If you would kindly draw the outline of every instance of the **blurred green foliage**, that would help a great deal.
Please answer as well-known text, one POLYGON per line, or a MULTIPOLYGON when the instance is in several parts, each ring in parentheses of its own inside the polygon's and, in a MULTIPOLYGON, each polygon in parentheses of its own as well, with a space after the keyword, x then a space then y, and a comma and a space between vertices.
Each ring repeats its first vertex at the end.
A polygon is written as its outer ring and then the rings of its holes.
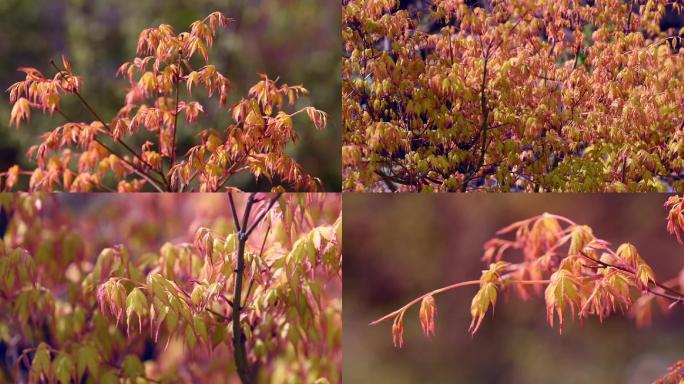
POLYGON ((400 307, 421 294, 455 282, 478 279, 485 266, 481 260, 484 242, 495 236, 496 231, 514 222, 545 212, 555 213, 592 227, 595 234, 616 245, 628 241, 633 243, 663 281, 676 277, 684 265, 683 247, 666 231, 665 195, 565 194, 539 194, 401 195, 347 194, 344 203, 344 313, 344 377, 347 382, 394 383, 500 383, 513 384, 544 383, 648 383, 667 373, 667 367, 684 356, 681 346, 684 341, 684 310, 678 306, 665 316, 656 308, 653 325, 640 329, 626 316, 612 316, 601 323, 594 317, 582 323, 568 321, 561 335, 547 324, 543 294, 523 303, 515 294, 501 295, 493 316, 488 313, 477 335, 469 336, 470 304, 476 290, 470 286, 436 296, 436 337, 429 341, 422 335, 416 307, 406 312, 404 326, 404 347, 398 350, 392 346, 391 321, 370 327, 368 323, 400 307))
MULTIPOLYGON (((329 113, 329 127, 321 132, 315 130, 305 116, 296 116, 295 126, 299 127, 300 141, 287 149, 308 173, 322 180, 324 191, 338 191, 341 185, 340 147, 341 63, 340 7, 334 0, 231 0, 227 1, 211 0, 2 0, 0 5, 0 84, 3 90, 24 77, 15 68, 24 66, 35 67, 49 77, 54 74, 49 65, 49 59, 58 59, 62 53, 71 58, 75 73, 84 78, 83 94, 101 115, 107 119, 115 114, 123 103, 125 80, 114 77, 118 65, 134 58, 138 36, 143 29, 164 23, 172 25, 177 32, 187 30, 190 23, 204 17, 212 11, 220 11, 236 21, 226 30, 220 31, 215 45, 211 51, 211 62, 233 82, 232 100, 236 100, 258 81, 257 72, 263 72, 289 85, 302 84, 310 91, 309 97, 301 100, 302 104, 310 104, 329 113)), ((34 166, 25 155, 27 148, 36 142, 37 135, 63 123, 59 116, 46 117, 34 112, 29 127, 8 128, 10 105, 6 94, 0 103, 0 172, 17 163, 24 168, 34 166)), ((211 118, 200 121, 209 126, 221 129, 228 125, 229 113, 215 114, 217 102, 207 104, 211 118)), ((64 107, 73 117, 89 122, 93 119, 74 97, 66 97, 64 107)), ((180 123, 179 148, 183 154, 192 144, 196 133, 180 123)), ((244 178, 236 181, 239 188, 259 189, 268 187, 244 178)))

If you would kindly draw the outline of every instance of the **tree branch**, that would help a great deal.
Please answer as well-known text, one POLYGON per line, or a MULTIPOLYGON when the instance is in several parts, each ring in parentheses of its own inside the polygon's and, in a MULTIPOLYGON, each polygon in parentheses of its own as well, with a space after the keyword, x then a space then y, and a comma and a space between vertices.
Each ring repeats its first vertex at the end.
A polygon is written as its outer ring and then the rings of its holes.
MULTIPOLYGON (((404 312, 427 296, 431 296, 464 286, 479 285, 481 280, 469 280, 471 281, 460 282, 431 291, 414 299, 402 307, 380 318, 369 323, 369 325, 375 325, 379 323, 392 318, 404 312)), ((549 284, 550 280, 507 280, 508 282, 524 285, 549 284)))
MULTIPOLYGON (((645 288, 649 293, 666 298, 672 300, 676 302, 684 303, 684 294, 655 281, 652 281, 654 287, 647 286, 645 288), (653 288, 655 287, 663 290, 663 293, 653 288)), ((588 255, 584 252, 580 251, 580 255, 597 264, 605 268, 613 268, 617 270, 621 271, 627 274, 636 279, 636 273, 632 270, 629 269, 622 266, 610 264, 594 258, 588 255)))
MULTIPOLYGON (((132 171, 147 181, 159 192, 163 192, 163 190, 152 177, 145 172, 139 169, 132 163, 128 160, 122 157, 115 152, 105 144, 96 137, 94 137, 93 140, 103 147, 103 148, 130 167, 132 171)), ((66 115, 60 108, 56 108, 56 111, 66 120, 73 123, 73 120, 66 115)))
POLYGON ((176 90, 175 99, 175 106, 174 121, 172 133, 171 164, 171 168, 175 165, 176 153, 176 135, 178 120, 178 116, 179 112, 178 108, 179 102, 179 91, 180 89, 179 84, 181 73, 181 52, 179 51, 177 67, 177 72, 175 75, 175 86, 176 90))
POLYGON ((248 384, 252 382, 252 375, 250 375, 245 344, 245 338, 241 328, 240 321, 242 295, 242 291, 245 263, 244 257, 246 243, 254 229, 262 220, 278 199, 282 194, 278 193, 270 200, 267 206, 254 220, 250 225, 249 221, 250 213, 256 201, 256 194, 252 193, 248 196, 241 224, 238 221, 232 194, 229 193, 229 200, 236 228, 240 228, 238 232, 237 266, 236 271, 234 293, 232 304, 232 323, 234 354, 234 358, 238 374, 241 380, 244 384, 248 384))
POLYGON ((489 55, 489 48, 488 48, 483 61, 483 74, 480 93, 480 97, 482 118, 482 122, 480 127, 481 141, 480 156, 477 164, 477 168, 471 172, 465 177, 461 187, 461 192, 466 192, 468 184, 474 177, 475 174, 481 169, 485 159, 487 141, 488 119, 489 112, 486 94, 487 70, 489 55))
MULTIPOLYGON (((116 138, 112 135, 115 141, 120 144, 129 152, 143 164, 148 167, 153 171, 159 174, 162 178, 164 184, 166 184, 167 188, 170 189, 170 185, 168 185, 165 177, 162 172, 156 170, 136 152, 129 146, 123 140, 116 138)), ((79 99, 89 112, 111 133, 111 130, 109 126, 81 95, 75 88, 73 92, 79 99)), ((50 60, 50 64, 60 73, 65 72, 57 66, 54 60, 50 60)), ((139 171, 144 172, 142 169, 139 171)))
POLYGON ((235 228, 237 232, 240 232, 241 230, 240 224, 238 219, 234 202, 232 194, 232 192, 229 192, 228 194, 230 206, 234 223, 235 228))
MULTIPOLYGON (((238 234, 239 244, 238 242, 237 262, 232 310, 233 314, 232 325, 233 335, 234 357, 238 374, 244 384, 250 383, 244 336, 241 329, 240 320, 242 287, 244 270, 244 255, 247 238, 242 230, 238 234)), ((255 200, 255 193, 249 195, 243 215, 242 228, 247 227, 250 213, 255 200)))
MULTIPOLYGON (((282 193, 278 192, 280 193, 276 193, 269 203, 266 209, 265 209, 256 217, 254 221, 249 228, 245 233, 245 237, 249 237, 258 224, 262 221, 265 216, 270 210, 278 199, 281 197, 282 193)), ((243 230, 245 227, 245 223, 243 220, 243 230)))

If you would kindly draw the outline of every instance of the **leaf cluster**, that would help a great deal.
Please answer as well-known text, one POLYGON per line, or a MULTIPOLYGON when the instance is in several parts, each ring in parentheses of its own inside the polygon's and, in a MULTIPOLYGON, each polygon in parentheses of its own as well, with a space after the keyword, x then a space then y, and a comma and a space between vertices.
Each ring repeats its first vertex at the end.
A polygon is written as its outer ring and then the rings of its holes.
POLYGON ((308 115, 315 127, 322 130, 326 125, 327 113, 308 106, 288 113, 308 91, 302 86, 289 86, 260 73, 261 79, 237 102, 229 104, 230 80, 209 62, 209 50, 214 43, 218 29, 229 25, 233 21, 218 11, 190 25, 190 31, 178 33, 169 25, 165 24, 142 31, 138 41, 136 59, 121 65, 117 71, 127 82, 125 102, 114 117, 107 121, 96 112, 82 95, 83 80, 74 74, 69 60, 63 56, 61 67, 52 61, 56 74, 48 78, 35 68, 18 68, 26 74, 25 80, 16 83, 8 89, 12 106, 10 125, 18 126, 24 121, 29 122, 32 110, 59 114, 67 122, 40 136, 41 142, 29 149, 28 155, 38 163, 35 170, 23 171, 16 166, 3 173, 4 189, 9 190, 17 184, 20 175, 30 175, 30 190, 85 192, 95 190, 138 191, 146 186, 161 191, 179 191, 188 190, 211 191, 226 189, 231 178, 240 173, 249 173, 258 178, 266 177, 275 189, 316 190, 320 184, 319 180, 305 173, 299 164, 286 153, 285 147, 299 139, 291 118, 300 112, 308 115), (186 128, 201 124, 200 117, 209 109, 198 101, 181 99, 181 90, 186 89, 188 98, 192 98, 193 88, 203 88, 210 99, 218 96, 218 111, 228 108, 232 122, 222 129, 202 126, 197 134, 199 143, 190 148, 184 156, 178 153, 176 137, 180 118, 184 119, 186 128), (60 106, 61 99, 69 94, 77 97, 95 120, 91 122, 75 122, 60 106), (128 142, 142 140, 143 144, 138 149, 128 142), (198 61, 204 65, 196 68, 198 61))

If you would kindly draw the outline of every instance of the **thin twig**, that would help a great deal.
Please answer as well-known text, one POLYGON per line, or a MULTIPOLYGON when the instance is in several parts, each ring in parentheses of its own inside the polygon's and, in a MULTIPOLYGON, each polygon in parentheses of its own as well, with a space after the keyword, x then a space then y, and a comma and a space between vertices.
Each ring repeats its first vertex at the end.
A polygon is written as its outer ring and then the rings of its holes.
MULTIPOLYGON (((254 221, 249 228, 245 233, 245 237, 249 237, 252 232, 265 216, 271 209, 277 200, 281 197, 282 193, 280 192, 276 193, 269 203, 266 209, 264 209, 254 221)), ((243 228, 245 228, 244 223, 243 221, 243 228)))
MULTIPOLYGON (((116 138, 112 135, 115 141, 120 144, 136 158, 143 164, 150 168, 153 171, 159 174, 162 178, 165 185, 167 182, 163 174, 155 169, 127 144, 121 139, 116 138)), ((109 126, 81 95, 75 88, 72 92, 73 92, 79 99, 89 112, 111 133, 111 129, 109 126)), ((57 65, 54 60, 50 60, 50 64, 60 73, 65 72, 64 70, 60 69, 57 65)), ((146 173, 141 168, 140 170, 141 172, 146 173)), ((171 188, 167 183, 167 187, 171 188)))
MULTIPOLYGON (((122 157, 110 148, 96 137, 94 137, 93 140, 104 148, 111 154, 130 167, 132 171, 147 181, 159 192, 163 192, 163 190, 150 176, 145 173, 141 171, 136 167, 128 160, 122 157)), ((66 115, 61 109, 57 108, 56 111, 64 118, 70 122, 74 121, 66 115)))
MULTIPOLYGON (((419 302, 427 296, 431 296, 464 286, 479 285, 481 280, 469 280, 471 281, 460 282, 431 291, 414 299, 402 307, 380 318, 369 323, 369 325, 375 325, 386 320, 393 318, 398 315, 407 310, 412 306, 419 302)), ((548 284, 550 280, 503 280, 512 283, 526 285, 548 284)))
MULTIPOLYGON (((262 258, 265 247, 266 241, 270 233, 271 229, 271 224, 269 223, 266 233, 264 236, 258 257, 260 259, 262 258)), ((254 275, 251 275, 246 294, 245 295, 242 305, 244 307, 251 293, 254 281, 254 275)))
MULTIPOLYGON (((654 280, 652 280, 653 285, 658 288, 662 288, 663 292, 660 292, 649 286, 644 287, 648 292, 654 295, 663 297, 672 300, 676 302, 680 302, 684 303, 684 294, 666 286, 654 280)), ((637 278, 636 274, 633 270, 617 265, 610 264, 594 258, 588 255, 584 252, 580 251, 579 254, 603 267, 608 268, 613 268, 622 272, 626 273, 632 277, 637 278)))
POLYGON ((229 201, 230 205, 234 223, 235 228, 237 232, 240 232, 240 224, 238 219, 234 202, 232 194, 232 192, 228 192, 229 201))

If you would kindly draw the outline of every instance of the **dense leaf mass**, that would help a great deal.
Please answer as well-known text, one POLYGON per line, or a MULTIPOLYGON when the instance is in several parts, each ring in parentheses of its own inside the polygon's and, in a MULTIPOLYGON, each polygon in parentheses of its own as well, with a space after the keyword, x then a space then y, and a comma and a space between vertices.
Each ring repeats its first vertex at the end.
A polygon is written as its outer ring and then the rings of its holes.
MULTIPOLYGON (((280 197, 271 210, 265 208, 271 194, 258 194, 249 220, 266 213, 245 244, 244 289, 240 298, 233 297, 239 238, 230 218, 225 195, 137 195, 126 198, 88 197, 95 205, 80 214, 69 213, 83 209, 82 197, 30 194, 0 194, 0 204, 11 219, 0 245, 0 341, 4 357, 0 365, 0 382, 119 383, 178 382, 235 382, 237 378, 232 339, 233 301, 241 300, 240 319, 252 382, 293 383, 339 383, 341 379, 341 203, 338 195, 303 194, 280 197)), ((237 207, 246 205, 243 196, 236 198, 237 207)))
POLYGON ((18 68, 27 75, 25 79, 8 88, 12 110, 9 123, 18 127, 23 121, 29 122, 31 111, 37 109, 50 114, 58 113, 66 122, 40 137, 41 143, 29 148, 28 155, 37 162, 37 169, 23 172, 17 165, 0 175, 5 191, 13 188, 22 174, 30 175, 30 190, 60 190, 76 192, 98 190, 139 191, 146 185, 159 191, 180 191, 187 190, 214 191, 226 189, 231 179, 238 173, 248 172, 258 178, 266 177, 276 190, 316 191, 321 181, 304 172, 300 165, 286 153, 285 147, 299 139, 291 118, 300 113, 306 114, 317 129, 324 129, 328 114, 309 106, 287 113, 307 91, 303 86, 288 86, 260 73, 261 80, 251 88, 247 94, 234 104, 228 104, 231 81, 209 62, 209 53, 219 28, 228 26, 232 20, 217 11, 204 18, 191 24, 190 31, 176 34, 171 26, 164 24, 141 32, 137 47, 137 58, 120 66, 117 73, 128 81, 124 105, 111 120, 106 121, 93 109, 82 95, 83 81, 73 73, 69 60, 63 56, 61 66, 52 61, 56 74, 49 78, 35 68, 18 68), (232 123, 221 129, 202 127, 197 134, 199 142, 184 155, 177 153, 177 132, 180 118, 188 126, 201 125, 200 116, 205 113, 205 106, 189 98, 201 89, 211 98, 218 97, 220 109, 227 109, 226 120, 232 119, 232 123), (78 98, 95 119, 91 122, 74 122, 60 106, 61 98, 68 95, 78 98), (148 139, 138 150, 126 143, 133 137, 148 139))
POLYGON ((684 55, 681 50, 682 30, 660 28, 659 22, 665 13, 681 14, 682 1, 652 0, 621 1, 543 0, 499 0, 480 2, 461 0, 401 2, 394 0, 351 1, 343 7, 343 113, 344 139, 343 154, 344 190, 399 191, 475 191, 658 191, 683 189, 684 159, 684 55))

